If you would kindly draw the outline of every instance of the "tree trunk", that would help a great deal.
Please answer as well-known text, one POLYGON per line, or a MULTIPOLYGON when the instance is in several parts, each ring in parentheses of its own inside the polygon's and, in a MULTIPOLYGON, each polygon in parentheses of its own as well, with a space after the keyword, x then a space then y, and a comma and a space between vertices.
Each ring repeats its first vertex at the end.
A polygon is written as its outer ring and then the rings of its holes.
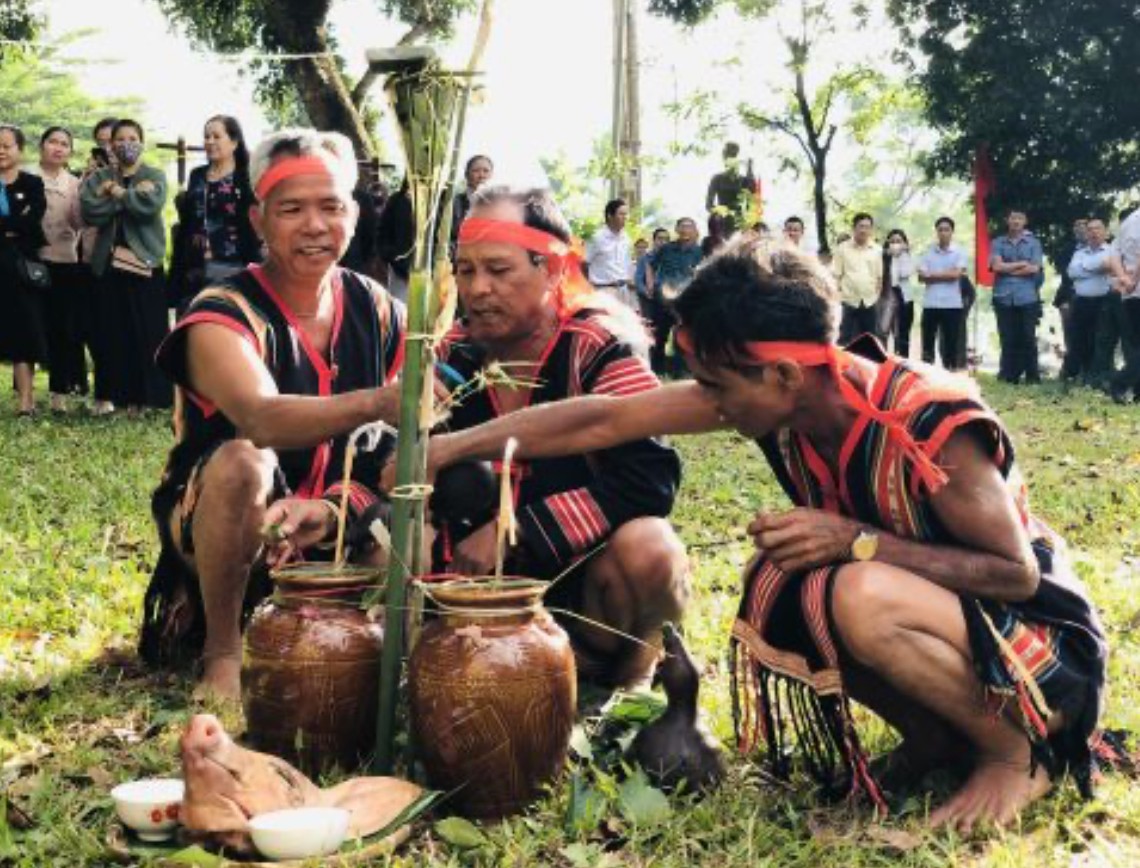
POLYGON ((827 205, 825 193, 826 169, 826 152, 818 154, 812 166, 813 176, 813 198, 819 247, 820 251, 823 252, 830 249, 827 232, 827 205))
POLYGON ((269 0, 265 5, 265 26, 271 42, 279 46, 282 51, 293 54, 318 54, 328 52, 327 56, 285 61, 287 73, 296 84, 298 93, 313 126, 323 130, 334 130, 347 136, 353 144, 360 159, 370 158, 374 153, 373 145, 360 113, 330 51, 325 25, 332 0, 269 0))
POLYGON ((620 167, 623 151, 622 145, 624 124, 625 70, 624 66, 626 11, 628 0, 613 0, 613 56, 612 61, 613 83, 611 134, 611 147, 614 164, 612 168, 609 187, 611 199, 621 196, 622 174, 620 167))

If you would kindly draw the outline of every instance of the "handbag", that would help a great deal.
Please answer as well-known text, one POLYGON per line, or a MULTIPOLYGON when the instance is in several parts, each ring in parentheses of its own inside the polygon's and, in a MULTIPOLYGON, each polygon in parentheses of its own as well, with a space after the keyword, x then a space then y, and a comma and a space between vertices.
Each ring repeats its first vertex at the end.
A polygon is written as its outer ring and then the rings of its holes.
POLYGON ((110 268, 132 275, 144 277, 151 277, 153 269, 145 261, 138 257, 130 247, 125 245, 115 245, 112 250, 110 268))
POLYGON ((44 263, 28 258, 18 252, 15 257, 15 268, 18 280, 32 290, 42 291, 51 287, 51 277, 47 267, 44 263))

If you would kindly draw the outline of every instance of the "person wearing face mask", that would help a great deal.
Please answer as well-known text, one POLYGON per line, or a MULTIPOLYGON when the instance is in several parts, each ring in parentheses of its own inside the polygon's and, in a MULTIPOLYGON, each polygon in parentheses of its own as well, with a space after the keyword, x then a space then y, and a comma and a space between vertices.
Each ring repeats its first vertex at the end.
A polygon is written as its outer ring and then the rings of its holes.
POLYGON ((171 385, 154 364, 155 353, 169 329, 162 268, 165 255, 165 231, 161 214, 168 192, 164 173, 141 162, 145 139, 141 127, 135 120, 121 119, 112 129, 112 149, 117 163, 89 174, 79 190, 83 221, 100 228, 91 255, 91 266, 97 278, 95 310, 95 398, 135 411, 143 407, 170 407, 173 393, 171 385))
POLYGON ((45 186, 46 210, 42 223, 46 242, 39 255, 51 274, 51 284, 46 294, 46 330, 51 408, 53 412, 66 412, 66 395, 87 395, 88 382, 82 325, 89 307, 87 285, 78 257, 79 232, 82 227, 79 203, 79 178, 69 170, 68 164, 72 155, 73 141, 70 131, 60 126, 51 126, 41 135, 38 173, 45 186))
POLYGON ((903 229, 893 229, 889 232, 884 248, 883 272, 886 284, 884 289, 893 300, 894 314, 886 331, 893 337, 895 354, 905 358, 909 357, 910 347, 910 337, 914 319, 913 277, 915 269, 909 249, 909 242, 903 229))
POLYGON ((19 127, 0 123, 0 311, 0 360, 11 362, 14 367, 14 383, 18 398, 18 416, 31 417, 35 410, 33 386, 34 367, 47 361, 46 342, 44 332, 44 309, 46 289, 32 285, 26 277, 25 263, 35 261, 44 241, 42 222, 46 206, 43 182, 40 178, 21 169, 25 137, 19 127))
POLYGON ((215 115, 206 122, 204 129, 204 149, 208 163, 191 171, 186 190, 177 200, 179 223, 174 242, 174 254, 171 265, 170 288, 176 308, 183 306, 204 286, 213 284, 233 275, 250 263, 261 260, 261 245, 250 223, 248 212, 254 200, 249 180, 249 154, 239 122, 228 115, 215 115))

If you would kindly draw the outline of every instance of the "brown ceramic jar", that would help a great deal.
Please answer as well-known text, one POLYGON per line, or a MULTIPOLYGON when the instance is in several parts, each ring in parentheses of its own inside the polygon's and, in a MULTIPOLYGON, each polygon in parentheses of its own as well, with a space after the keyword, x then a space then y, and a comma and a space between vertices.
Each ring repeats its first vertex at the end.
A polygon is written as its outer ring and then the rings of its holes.
POLYGON ((576 671, 569 639, 540 602, 546 584, 529 580, 482 581, 464 580, 431 585, 428 592, 440 607, 439 616, 426 625, 409 659, 409 683, 412 736, 432 788, 455 793, 449 803, 461 814, 482 819, 499 818, 523 810, 564 767, 576 706, 576 671))
POLYGON ((247 724, 246 739, 254 749, 280 756, 313 777, 335 766, 347 771, 357 769, 374 753, 383 627, 360 608, 363 592, 376 578, 374 571, 352 567, 334 572, 331 565, 304 564, 275 572, 276 592, 253 613, 245 635, 246 650, 242 675, 242 696, 247 724))

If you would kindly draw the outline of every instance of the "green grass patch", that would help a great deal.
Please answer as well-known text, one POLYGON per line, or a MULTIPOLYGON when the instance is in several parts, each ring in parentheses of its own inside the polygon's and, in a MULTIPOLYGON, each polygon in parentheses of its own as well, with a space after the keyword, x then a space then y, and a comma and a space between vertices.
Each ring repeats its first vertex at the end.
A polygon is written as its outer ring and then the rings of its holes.
MULTIPOLYGON (((7 399, 0 408, 0 790, 16 808, 0 814, 0 866, 68 866, 108 864, 103 843, 111 817, 109 786, 137 776, 177 773, 177 737, 190 709, 188 683, 140 670, 131 652, 145 584, 158 549, 149 516, 149 499, 171 439, 164 417, 95 419, 79 415, 17 420, 7 399)), ((750 762, 735 757, 727 784, 705 801, 673 800, 668 809, 632 810, 628 787, 601 780, 597 824, 568 823, 573 787, 564 782, 525 817, 486 827, 473 847, 452 841, 430 826, 397 856, 377 864, 449 866, 845 866, 1087 866, 1140 864, 1140 789, 1117 777, 1104 782, 1097 802, 1081 804, 1069 786, 1032 809, 1018 828, 965 841, 923 831, 921 803, 881 826, 864 814, 815 806, 808 783, 775 784, 750 762)), ((1012 429, 1037 513, 1065 535, 1082 576, 1102 610, 1112 642, 1108 723, 1140 731, 1140 641, 1127 629, 1140 604, 1140 413, 1087 390, 1065 391, 1055 385, 1018 389, 983 380, 987 397, 1012 429)), ((756 448, 734 436, 718 435, 679 441, 686 462, 683 492, 674 518, 695 564, 696 596, 685 626, 688 643, 703 665, 702 707, 715 733, 728 743, 731 729, 724 650, 739 596, 740 571, 751 550, 742 529, 756 510, 786 505, 756 448)), ((0 384, 9 382, 9 369, 0 366, 0 384)))

